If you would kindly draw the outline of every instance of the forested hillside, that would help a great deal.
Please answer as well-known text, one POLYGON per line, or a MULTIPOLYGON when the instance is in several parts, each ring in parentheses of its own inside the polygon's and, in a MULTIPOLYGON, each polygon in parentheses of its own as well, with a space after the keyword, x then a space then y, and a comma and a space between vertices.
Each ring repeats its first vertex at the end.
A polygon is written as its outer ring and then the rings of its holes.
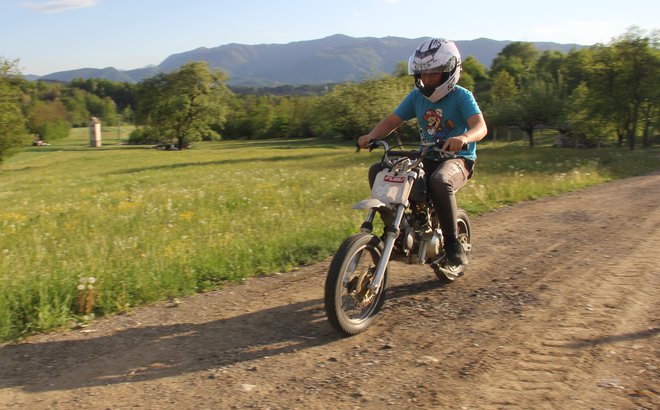
MULTIPOLYGON (((413 87, 404 64, 399 63, 391 74, 382 74, 366 80, 323 85, 285 86, 274 88, 242 87, 233 92, 229 86, 230 75, 203 62, 189 62, 168 73, 163 72, 135 83, 96 79, 77 79, 67 82, 28 81, 23 78, 16 62, 0 59, 0 126, 0 160, 31 140, 52 141, 67 135, 70 126, 87 126, 91 117, 97 117, 106 125, 130 124, 137 127, 128 142, 135 144, 174 144, 181 149, 198 140, 323 137, 353 139, 365 132, 392 110, 413 87)), ((559 146, 594 147, 610 144, 647 147, 652 144, 660 117, 660 55, 658 34, 633 28, 608 44, 568 51, 541 50, 532 43, 513 42, 503 48, 488 67, 469 55, 463 59, 462 72, 459 84, 474 92, 488 122, 491 140, 501 138, 513 129, 523 132, 530 148, 535 145, 537 129, 555 130, 559 146)), ((418 134, 416 123, 412 121, 399 128, 397 137, 414 141, 418 134)))

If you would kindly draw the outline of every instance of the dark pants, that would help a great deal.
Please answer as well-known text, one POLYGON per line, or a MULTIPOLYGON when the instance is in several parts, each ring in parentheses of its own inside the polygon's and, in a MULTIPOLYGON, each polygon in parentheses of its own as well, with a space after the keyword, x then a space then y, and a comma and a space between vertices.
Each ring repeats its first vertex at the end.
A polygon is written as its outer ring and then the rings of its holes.
MULTIPOLYGON (((473 162, 459 158, 441 161, 436 161, 424 160, 424 169, 426 174, 427 192, 431 199, 437 215, 443 235, 446 244, 456 241, 457 222, 457 209, 455 193, 465 185, 471 175, 473 162)), ((371 166, 369 170, 369 180, 370 186, 373 186, 376 176, 383 168, 382 163, 378 163, 371 166)))

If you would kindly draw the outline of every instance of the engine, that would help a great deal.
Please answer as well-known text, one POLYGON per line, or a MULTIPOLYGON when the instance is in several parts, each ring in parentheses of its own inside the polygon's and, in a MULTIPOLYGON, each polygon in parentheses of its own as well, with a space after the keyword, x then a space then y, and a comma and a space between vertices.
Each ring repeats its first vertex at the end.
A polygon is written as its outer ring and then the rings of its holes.
POLYGON ((405 258, 404 261, 410 264, 423 264, 433 260, 440 256, 442 245, 442 234, 440 229, 432 223, 432 219, 429 210, 429 206, 423 205, 414 208, 411 212, 407 214, 402 223, 402 231, 397 241, 397 247, 405 258))

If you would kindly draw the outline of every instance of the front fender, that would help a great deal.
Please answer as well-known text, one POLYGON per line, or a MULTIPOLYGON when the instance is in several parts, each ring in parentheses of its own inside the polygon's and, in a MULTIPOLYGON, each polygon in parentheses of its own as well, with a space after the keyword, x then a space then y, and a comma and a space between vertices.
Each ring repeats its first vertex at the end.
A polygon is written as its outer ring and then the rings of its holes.
POLYGON ((374 208, 374 209, 378 209, 383 207, 387 207, 387 204, 379 200, 374 198, 369 198, 371 199, 366 199, 359 202, 354 205, 353 205, 352 209, 361 210, 366 210, 374 208))

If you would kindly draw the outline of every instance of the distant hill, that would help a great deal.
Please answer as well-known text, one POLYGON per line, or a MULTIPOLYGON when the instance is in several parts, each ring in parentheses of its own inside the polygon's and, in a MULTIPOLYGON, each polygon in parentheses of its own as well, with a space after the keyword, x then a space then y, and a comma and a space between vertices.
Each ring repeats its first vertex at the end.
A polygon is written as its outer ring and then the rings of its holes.
POLYGON ((69 82, 75 79, 82 78, 82 79, 93 78, 97 78, 120 82, 136 82, 133 78, 125 72, 119 70, 113 67, 109 67, 103 69, 85 68, 52 73, 39 78, 45 80, 51 80, 69 82))
MULTIPOLYGON (((123 82, 138 82, 161 72, 170 72, 190 61, 206 61, 210 67, 220 69, 229 75, 229 86, 266 87, 289 85, 337 83, 349 81, 358 81, 393 72, 399 62, 407 60, 410 53, 424 38, 411 39, 396 37, 375 38, 371 37, 355 38, 338 34, 326 38, 282 44, 261 44, 255 45, 229 44, 211 48, 201 48, 169 56, 157 66, 124 71, 110 67, 102 69, 87 68, 48 74, 40 79, 67 82, 77 78, 97 78, 123 82)), ((487 67, 504 47, 512 42, 480 38, 467 41, 456 41, 463 57, 472 56, 487 67)), ((539 51, 558 50, 564 52, 585 47, 577 44, 562 44, 546 42, 534 42, 539 51)))
POLYGON ((139 82, 149 77, 156 75, 162 71, 158 66, 150 66, 152 67, 125 71, 119 70, 113 67, 103 68, 105 69, 86 68, 52 73, 41 77, 31 76, 28 77, 51 81, 60 81, 69 82, 75 79, 84 79, 93 78, 104 79, 112 81, 134 83, 139 82))

